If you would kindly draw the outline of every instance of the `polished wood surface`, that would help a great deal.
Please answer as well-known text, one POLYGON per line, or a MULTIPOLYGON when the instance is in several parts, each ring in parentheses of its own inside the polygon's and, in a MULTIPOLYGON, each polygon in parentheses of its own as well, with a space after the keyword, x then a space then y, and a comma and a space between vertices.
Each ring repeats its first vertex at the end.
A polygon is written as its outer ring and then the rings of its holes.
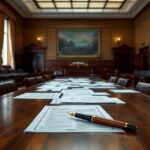
POLYGON ((28 126, 35 117, 42 109, 45 105, 49 105, 50 100, 16 100, 12 97, 28 91, 35 91, 36 87, 29 87, 23 90, 1 96, 0 99, 0 150, 150 150, 150 132, 149 128, 150 124, 150 97, 146 95, 142 94, 119 94, 109 93, 113 96, 121 99, 127 103, 125 104, 106 104, 101 106, 115 119, 126 122, 131 123, 138 126, 137 133, 131 133, 127 132, 123 133, 65 133, 50 133, 46 134, 24 133, 24 129, 28 126))
POLYGON ((69 67, 65 67, 65 75, 68 76, 82 76, 80 77, 84 76, 83 77, 92 75, 94 66, 67 66, 69 67))
MULTIPOLYGON (((86 64, 87 69, 88 67, 91 68, 92 66, 93 73, 98 75, 103 76, 107 73, 105 72, 113 72, 114 70, 114 61, 112 60, 104 60, 93 58, 84 58, 80 59, 76 58, 77 59, 70 58, 72 59, 67 58, 69 59, 63 59, 47 60, 45 62, 45 69, 46 71, 63 70, 71 67, 70 63, 73 62, 79 61, 87 63, 86 64)), ((73 71, 70 72, 68 69, 68 75, 72 75, 73 77, 73 75, 77 76, 77 74, 73 73, 73 71)), ((83 67, 84 68, 85 66, 80 65, 79 68, 83 67)), ((87 72, 86 75, 90 73, 88 72, 87 72)), ((80 73, 81 75, 84 73, 80 73)), ((79 74, 78 76, 80 76, 79 74)))

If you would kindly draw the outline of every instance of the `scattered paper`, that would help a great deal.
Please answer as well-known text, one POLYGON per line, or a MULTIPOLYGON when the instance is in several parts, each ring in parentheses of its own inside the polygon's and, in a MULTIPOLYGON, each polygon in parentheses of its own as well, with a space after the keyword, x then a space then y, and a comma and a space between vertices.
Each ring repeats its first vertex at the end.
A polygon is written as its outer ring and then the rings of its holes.
POLYGON ((61 94, 62 93, 65 95, 82 95, 89 94, 87 95, 91 94, 95 93, 91 90, 85 89, 81 88, 83 89, 79 88, 81 89, 77 88, 79 89, 73 89, 69 90, 71 89, 66 90, 62 90, 61 94))
POLYGON ((77 107, 75 106, 69 105, 63 106, 45 106, 42 110, 37 116, 25 130, 25 132, 32 132, 43 133, 47 133, 54 132, 52 133, 69 132, 125 132, 121 129, 117 128, 115 128, 108 126, 97 124, 80 119, 73 117, 72 117, 67 113, 70 112, 76 112, 89 115, 96 115, 104 118, 111 119, 112 119, 110 115, 101 107, 96 105, 88 106, 81 105, 77 107))
POLYGON ((139 91, 127 89, 118 89, 114 90, 109 90, 115 93, 141 93, 139 91))
POLYGON ((61 93, 25 93, 23 94, 22 94, 13 98, 17 99, 52 99, 59 98, 59 97, 61 93))
POLYGON ((117 98, 111 98, 107 96, 84 96, 86 95, 78 96, 74 96, 67 95, 63 96, 61 98, 55 99, 52 100, 51 105, 69 104, 93 104, 91 105, 96 104, 123 104, 125 103, 121 100, 117 98))

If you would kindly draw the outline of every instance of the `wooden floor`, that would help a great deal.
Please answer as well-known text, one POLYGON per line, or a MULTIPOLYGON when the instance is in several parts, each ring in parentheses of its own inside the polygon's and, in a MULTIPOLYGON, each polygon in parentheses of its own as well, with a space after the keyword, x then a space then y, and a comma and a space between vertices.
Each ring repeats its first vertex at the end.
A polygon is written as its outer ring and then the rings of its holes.
MULTIPOLYGON (((50 100, 16 100, 13 98, 14 96, 28 91, 32 92, 37 88, 35 87, 25 89, 9 94, 4 95, 0 97, 0 150, 149 150, 150 148, 150 97, 146 95, 142 94, 117 94, 109 93, 113 96, 117 97, 126 102, 126 104, 114 105, 110 104, 110 105, 106 104, 101 106, 115 119, 128 122, 138 126, 137 133, 130 133, 128 132, 120 134, 118 133, 56 133, 42 134, 28 133, 24 133, 24 129, 28 126, 35 117, 42 109, 45 105, 49 105, 50 100)), ((99 89, 95 91, 100 91, 99 89)))

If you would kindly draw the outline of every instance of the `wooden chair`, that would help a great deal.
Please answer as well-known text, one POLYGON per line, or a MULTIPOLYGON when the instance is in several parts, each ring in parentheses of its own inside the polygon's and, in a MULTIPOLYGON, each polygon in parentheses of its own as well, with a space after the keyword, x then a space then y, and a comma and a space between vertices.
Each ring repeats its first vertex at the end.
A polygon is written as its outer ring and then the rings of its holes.
POLYGON ((13 81, 8 81, 6 82, 1 82, 0 85, 0 95, 4 94, 15 91, 16 89, 17 91, 17 86, 15 82, 13 81))
POLYGON ((129 79, 121 78, 120 77, 117 81, 117 84, 121 86, 128 87, 129 85, 129 79))
POLYGON ((55 77, 59 76, 63 76, 64 74, 63 70, 61 69, 57 70, 54 70, 53 73, 54 78, 55 77))
POLYGON ((143 93, 150 95, 150 83, 138 82, 136 87, 136 91, 137 90, 143 93))
POLYGON ((116 83, 117 79, 117 77, 115 76, 110 76, 109 80, 107 81, 109 82, 116 83))
POLYGON ((25 78, 24 77, 23 82, 25 86, 29 86, 34 85, 38 83, 37 79, 34 77, 28 77, 30 78, 25 78))
POLYGON ((44 82, 44 78, 42 76, 38 76, 36 77, 35 77, 38 83, 43 82, 44 82))
POLYGON ((43 77, 45 81, 48 80, 50 80, 52 78, 50 74, 43 74, 43 77))
POLYGON ((145 77, 145 81, 143 82, 147 82, 150 83, 150 70, 148 70, 147 72, 146 70, 145 77))

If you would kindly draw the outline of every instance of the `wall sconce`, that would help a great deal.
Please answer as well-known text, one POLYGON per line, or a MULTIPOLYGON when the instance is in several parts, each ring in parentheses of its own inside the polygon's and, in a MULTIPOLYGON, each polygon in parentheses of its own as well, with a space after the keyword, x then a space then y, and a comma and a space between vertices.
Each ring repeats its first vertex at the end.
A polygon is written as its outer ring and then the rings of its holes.
POLYGON ((36 39, 39 45, 40 44, 41 46, 41 44, 43 40, 44 39, 40 36, 39 35, 36 39))
POLYGON ((118 45, 121 41, 121 37, 119 36, 115 38, 116 45, 117 43, 118 45))

